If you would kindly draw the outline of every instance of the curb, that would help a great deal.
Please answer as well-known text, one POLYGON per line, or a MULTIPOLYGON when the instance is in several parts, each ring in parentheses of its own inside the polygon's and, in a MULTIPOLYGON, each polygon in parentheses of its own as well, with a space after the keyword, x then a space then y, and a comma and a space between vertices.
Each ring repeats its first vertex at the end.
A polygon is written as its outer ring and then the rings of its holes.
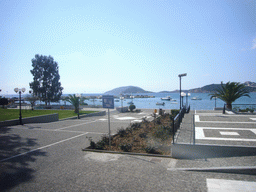
MULTIPOLYGON (((86 114, 84 115, 79 115, 80 118, 83 118, 93 116, 102 116, 106 115, 106 111, 101 111, 99 112, 86 114)), ((77 116, 73 116, 75 117, 64 118, 66 119, 61 119, 58 121, 62 121, 72 119, 77 119, 77 116)))
POLYGON ((173 171, 188 171, 205 172, 215 172, 226 173, 243 174, 248 174, 255 175, 256 173, 256 166, 238 166, 236 167, 220 167, 202 168, 169 168, 166 170, 173 171))
POLYGON ((112 151, 104 150, 88 149, 82 149, 82 151, 92 152, 101 153, 105 153, 118 154, 131 155, 138 156, 142 156, 157 157, 170 158, 174 158, 169 155, 162 155, 154 154, 138 153, 122 152, 112 151))

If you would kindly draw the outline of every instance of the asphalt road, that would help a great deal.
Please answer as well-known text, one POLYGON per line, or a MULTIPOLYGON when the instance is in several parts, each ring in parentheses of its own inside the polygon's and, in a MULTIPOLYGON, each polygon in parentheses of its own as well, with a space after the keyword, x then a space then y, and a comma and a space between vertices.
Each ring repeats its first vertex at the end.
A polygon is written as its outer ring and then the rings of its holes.
MULTIPOLYGON (((177 168, 195 165, 223 164, 223 162, 237 161, 233 158, 200 160, 179 160, 168 158, 137 156, 114 154, 85 152, 81 150, 89 145, 88 137, 91 137, 95 141, 105 134, 108 134, 108 123, 107 116, 92 117, 41 124, 29 124, 21 126, 12 126, 0 129, 0 150, 1 174, 0 179, 1 183, 0 187, 1 191, 210 191, 214 185, 214 181, 237 181, 250 182, 245 185, 254 184, 256 176, 248 174, 234 174, 207 172, 195 172, 179 170, 177 168)), ((125 128, 133 121, 139 121, 145 116, 149 118, 153 110, 143 110, 142 113, 129 113, 121 114, 114 112, 111 113, 111 133, 113 134, 121 127, 125 128)), ((243 157, 242 161, 252 162, 251 157, 243 157)))

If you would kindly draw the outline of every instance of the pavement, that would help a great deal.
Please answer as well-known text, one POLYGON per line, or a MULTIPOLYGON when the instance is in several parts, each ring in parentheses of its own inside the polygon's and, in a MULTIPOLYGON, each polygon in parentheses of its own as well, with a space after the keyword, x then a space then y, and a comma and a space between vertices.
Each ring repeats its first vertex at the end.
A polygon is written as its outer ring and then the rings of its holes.
MULTIPOLYGON (((210 167, 222 167, 255 166, 256 160, 256 156, 221 158, 197 159, 191 160, 157 157, 126 155, 120 154, 98 153, 81 151, 89 145, 89 137, 96 141, 102 137, 100 136, 108 134, 108 115, 104 116, 98 116, 40 124, 30 124, 5 127, 0 129, 0 166, 1 170, 0 174, 0 191, 218 191, 253 191, 256 187, 255 181, 256 177, 253 173, 251 174, 231 173, 211 171, 202 171, 203 168, 210 167)), ((142 109, 141 113, 119 113, 111 109, 110 117, 111 133, 114 134, 121 128, 125 128, 133 122, 138 122, 145 118, 152 120, 152 109, 142 109)), ((199 114, 199 111, 193 111, 185 115, 179 135, 176 138, 177 142, 191 142, 191 126, 189 131, 188 126, 191 122, 190 115, 194 113, 199 114)), ((206 127, 201 121, 209 121, 208 127, 212 124, 216 127, 212 119, 203 112, 205 114, 199 115, 199 122, 196 122, 196 127, 206 127)), ((254 138, 249 137, 250 141, 240 141, 250 145, 255 145, 254 138)), ((245 123, 249 129, 253 129, 254 123, 245 123)), ((207 139, 196 139, 196 142, 203 142, 207 139)), ((231 137, 224 133, 221 137, 231 137)), ((237 137, 236 133, 231 133, 232 136, 237 137)), ((248 122, 255 122, 251 118, 248 122)), ((221 129, 221 133, 227 131, 221 129)), ((236 130, 228 131, 229 132, 236 132, 236 130)), ((227 142, 223 140, 220 142, 227 142)))

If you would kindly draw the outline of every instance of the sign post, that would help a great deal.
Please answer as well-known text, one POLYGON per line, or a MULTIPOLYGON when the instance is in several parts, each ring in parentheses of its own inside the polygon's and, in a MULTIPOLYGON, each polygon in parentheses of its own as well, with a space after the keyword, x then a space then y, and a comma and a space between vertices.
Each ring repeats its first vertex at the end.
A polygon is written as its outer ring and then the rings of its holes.
POLYGON ((111 149, 111 138, 110 123, 110 114, 109 109, 114 109, 114 96, 110 95, 104 95, 102 96, 103 108, 108 108, 108 119, 109 135, 109 146, 111 149))

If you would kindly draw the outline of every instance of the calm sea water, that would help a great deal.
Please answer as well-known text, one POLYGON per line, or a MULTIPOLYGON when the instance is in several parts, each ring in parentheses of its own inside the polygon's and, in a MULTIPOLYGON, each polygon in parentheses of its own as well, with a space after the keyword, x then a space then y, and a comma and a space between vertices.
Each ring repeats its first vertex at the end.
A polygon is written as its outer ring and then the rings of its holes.
MULTIPOLYGON (((148 93, 146 94, 137 94, 140 95, 144 95, 155 96, 155 98, 135 98, 134 97, 133 102, 138 110, 140 108, 151 109, 160 109, 158 108, 167 109, 179 109, 180 104, 179 93, 148 93), (167 96, 170 96, 173 100, 177 100, 175 101, 164 101, 160 99, 167 96), (156 105, 157 102, 165 102, 165 105, 156 105)), ((214 99, 210 100, 210 97, 208 93, 191 93, 191 96, 186 99, 186 97, 183 98, 183 103, 185 106, 187 100, 189 105, 191 106, 191 110, 212 110, 215 106, 215 101, 214 99), (191 100, 192 97, 199 97, 203 99, 201 100, 191 100)), ((250 98, 246 97, 242 97, 237 100, 232 104, 256 104, 256 93, 254 92, 255 93, 250 93, 250 98)), ((91 100, 92 99, 84 101, 90 105, 102 105, 102 100, 98 99, 93 100, 95 101, 91 100)), ((216 107, 222 107, 224 106, 224 102, 217 98, 216 103, 216 107)), ((132 101, 132 99, 125 99, 123 102, 123 106, 129 106, 128 102, 132 101)), ((91 95, 98 96, 102 94, 100 94, 83 94, 83 96, 93 96, 91 95)), ((121 106, 121 99, 119 102, 115 102, 115 107, 121 106)), ((62 101, 58 102, 60 103, 50 103, 52 104, 62 105, 66 104, 62 101)), ((67 102, 66 103, 67 105, 71 105, 67 102)), ((36 103, 39 104, 39 102, 36 103)))
MULTIPOLYGON (((155 98, 143 98, 125 99, 123 102, 123 106, 129 106, 128 102, 133 101, 133 102, 136 107, 136 108, 157 109, 161 108, 164 109, 179 109, 180 105, 180 98, 179 93, 149 93, 147 94, 137 94, 139 95, 144 95, 155 96, 155 98), (170 96, 173 100, 177 100, 175 101, 164 101, 160 99, 167 96, 170 96), (165 105, 156 105, 157 102, 165 102, 165 105)), ((186 99, 186 97, 183 98, 183 104, 185 105, 187 100, 190 105, 192 110, 212 110, 215 106, 215 101, 214 99, 210 100, 210 97, 208 93, 191 93, 191 96, 186 99), (191 100, 192 97, 199 97, 203 99, 201 100, 191 100)), ((251 98, 245 97, 240 98, 233 103, 235 104, 256 104, 256 93, 250 93, 251 98)), ((93 103, 93 100, 90 100, 84 101, 90 105, 102 105, 102 100, 98 99, 95 99, 93 103)), ((218 99, 216 101, 216 107, 222 107, 224 106, 224 102, 222 100, 218 99)), ((121 99, 119 102, 115 102, 115 107, 121 106, 121 99)))

